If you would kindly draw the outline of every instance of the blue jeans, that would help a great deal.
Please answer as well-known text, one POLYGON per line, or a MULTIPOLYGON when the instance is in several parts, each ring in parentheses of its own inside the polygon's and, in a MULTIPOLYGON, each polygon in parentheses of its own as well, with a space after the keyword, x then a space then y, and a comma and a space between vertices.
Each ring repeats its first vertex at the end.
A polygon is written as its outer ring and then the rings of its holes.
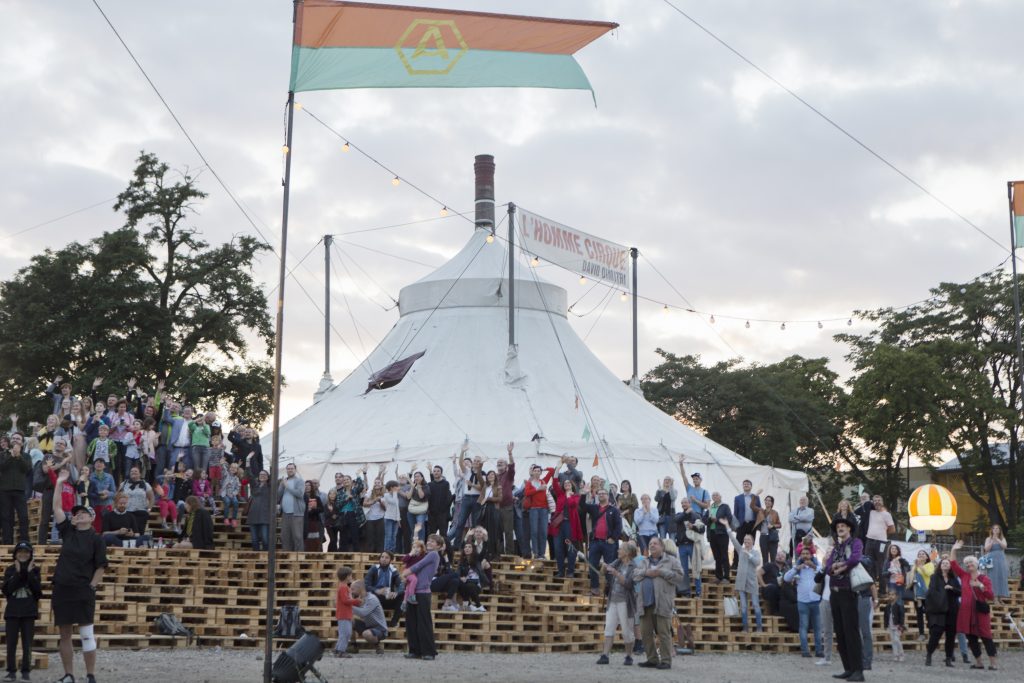
POLYGON ((862 596, 858 597, 858 613, 859 627, 862 643, 862 666, 866 669, 871 667, 873 658, 872 623, 873 619, 872 599, 869 591, 866 596, 862 596))
POLYGON ((475 523, 479 515, 480 506, 478 502, 479 495, 468 495, 464 494, 459 509, 456 520, 449 532, 447 537, 450 547, 459 536, 468 521, 471 525, 475 523))
POLYGON ((223 510, 225 518, 234 519, 238 518, 239 506, 239 502, 237 496, 223 496, 223 510), (229 510, 233 510, 233 514, 229 514, 229 510))
POLYGON ((172 469, 176 469, 176 464, 179 459, 185 463, 186 469, 193 469, 193 459, 191 453, 191 447, 185 446, 187 447, 176 447, 172 449, 170 466, 172 469))
POLYGON ((748 629, 748 610, 747 603, 750 602, 755 614, 757 631, 762 629, 762 614, 759 602, 759 596, 755 594, 751 595, 744 591, 738 591, 742 625, 744 629, 748 629))
POLYGON ((799 618, 799 634, 802 655, 809 655, 808 635, 809 630, 813 632, 815 651, 815 656, 823 657, 823 650, 821 638, 821 630, 819 602, 797 602, 799 618))
POLYGON ((197 478, 200 471, 208 470, 209 462, 209 446, 194 446, 191 447, 191 456, 197 478))
POLYGON ((533 557, 538 559, 545 557, 545 550, 547 543, 547 530, 549 519, 549 511, 547 507, 531 508, 528 510, 531 544, 533 557))
POLYGON ((588 556, 588 561, 591 566, 589 570, 590 586, 592 590, 598 588, 599 582, 598 572, 593 567, 599 567, 602 558, 606 564, 610 564, 616 560, 617 556, 618 546, 617 542, 604 540, 592 539, 590 545, 588 556))
POLYGON ((637 539, 640 553, 645 553, 648 547, 649 541, 658 534, 650 535, 639 535, 638 533, 637 539))
MULTIPOLYGON (((682 567, 683 577, 683 587, 682 591, 684 595, 689 596, 691 592, 690 571, 691 560, 693 552, 693 544, 681 544, 679 547, 679 557, 682 567)), ((702 591, 702 580, 698 573, 695 578, 695 588, 696 596, 700 598, 702 591)))
POLYGON ((658 532, 658 536, 663 539, 670 536, 674 520, 673 515, 660 515, 657 525, 658 532))
POLYGON ((392 520, 384 519, 384 550, 393 554, 396 549, 397 539, 400 523, 398 520, 392 520))
POLYGON ((576 547, 571 545, 571 527, 569 519, 564 519, 555 540, 555 552, 558 576, 566 576, 566 564, 568 564, 568 576, 574 576, 576 557, 576 547))
POLYGON ((410 531, 410 535, 414 533, 416 525, 420 524, 421 528, 418 534, 411 537, 413 541, 417 539, 425 541, 426 537, 426 527, 427 513, 415 514, 407 511, 407 520, 410 531))
POLYGON ((269 524, 249 524, 250 528, 252 547, 254 551, 269 550, 269 524))

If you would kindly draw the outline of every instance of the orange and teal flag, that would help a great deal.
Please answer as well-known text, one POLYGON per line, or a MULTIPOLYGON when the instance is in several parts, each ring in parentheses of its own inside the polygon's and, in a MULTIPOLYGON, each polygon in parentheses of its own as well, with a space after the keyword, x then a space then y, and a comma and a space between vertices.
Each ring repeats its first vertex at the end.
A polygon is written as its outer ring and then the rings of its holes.
POLYGON ((1017 181, 1012 183, 1013 187, 1011 208, 1013 216, 1015 235, 1015 246, 1018 248, 1024 247, 1024 181, 1017 181))
POLYGON ((616 23, 554 19, 330 0, 307 0, 299 5, 294 32, 290 87, 293 92, 346 88, 467 87, 530 87, 592 90, 591 85, 573 55, 596 38, 617 27, 616 23))

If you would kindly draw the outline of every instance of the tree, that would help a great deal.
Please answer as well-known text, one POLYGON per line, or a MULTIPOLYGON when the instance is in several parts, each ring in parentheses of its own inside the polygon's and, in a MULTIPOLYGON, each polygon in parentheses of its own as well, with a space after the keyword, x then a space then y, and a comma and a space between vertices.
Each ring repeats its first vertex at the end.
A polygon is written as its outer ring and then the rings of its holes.
POLYGON ((273 334, 265 292, 252 276, 255 259, 269 246, 249 235, 236 235, 224 244, 211 247, 189 223, 197 202, 206 197, 187 170, 173 178, 169 166, 153 155, 142 152, 128 187, 119 195, 114 208, 125 213, 125 225, 84 244, 76 243, 38 254, 10 280, 0 284, 0 328, 8 331, 0 340, 0 406, 5 410, 38 417, 46 407, 41 397, 42 385, 58 375, 75 378, 75 393, 84 393, 94 377, 102 377, 112 393, 121 393, 127 379, 138 376, 143 383, 166 379, 169 391, 200 406, 261 421, 269 414, 273 377, 269 358, 273 350, 273 334))
POLYGON ((713 440, 762 465, 801 470, 814 474, 821 495, 830 500, 836 497, 845 479, 837 466, 843 444, 843 414, 846 397, 838 383, 838 376, 828 368, 825 358, 809 359, 794 355, 778 363, 745 365, 734 359, 708 367, 701 365, 699 356, 679 356, 657 348, 664 361, 644 376, 642 384, 645 396, 654 405, 713 440))
POLYGON ((1021 519, 1024 494, 1024 467, 1020 451, 1022 413, 1021 390, 1014 335, 1011 278, 997 270, 965 284, 944 283, 932 290, 932 299, 902 311, 883 309, 862 315, 878 323, 878 329, 867 335, 839 335, 836 339, 852 346, 848 359, 853 362, 856 375, 852 384, 865 388, 860 413, 867 416, 873 403, 879 419, 862 421, 866 433, 877 443, 913 448, 928 465, 937 462, 942 450, 955 454, 960 463, 967 493, 988 511, 991 521, 1012 529, 1021 519), (1009 456, 1003 464, 992 449, 1001 440, 1009 443, 1009 456), (910 395, 917 396, 910 409, 895 409, 910 395), (882 414, 894 409, 900 419, 882 414))

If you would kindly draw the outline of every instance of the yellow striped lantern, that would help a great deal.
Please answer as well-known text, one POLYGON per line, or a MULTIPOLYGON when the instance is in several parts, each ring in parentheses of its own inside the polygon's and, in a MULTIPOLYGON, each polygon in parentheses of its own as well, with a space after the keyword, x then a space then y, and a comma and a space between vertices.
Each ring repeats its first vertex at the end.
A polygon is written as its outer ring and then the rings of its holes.
POLYGON ((927 484, 919 487, 910 495, 908 507, 910 525, 915 529, 921 531, 940 531, 949 529, 955 523, 957 514, 957 504, 955 498, 947 488, 934 484, 927 484))

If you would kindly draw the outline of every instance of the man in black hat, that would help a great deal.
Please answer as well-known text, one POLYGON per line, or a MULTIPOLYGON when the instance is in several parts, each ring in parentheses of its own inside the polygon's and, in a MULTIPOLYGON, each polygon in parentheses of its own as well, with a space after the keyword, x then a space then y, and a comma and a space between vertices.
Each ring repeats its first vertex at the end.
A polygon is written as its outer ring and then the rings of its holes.
POLYGON ((95 672, 97 643, 93 625, 95 612, 96 592, 102 579, 107 563, 104 540, 93 530, 94 513, 91 508, 80 505, 72 507, 70 520, 62 509, 60 493, 63 485, 69 478, 69 471, 64 467, 58 472, 54 495, 53 513, 62 541, 61 550, 53 577, 52 605, 54 620, 60 631, 60 656, 65 674, 57 683, 75 683, 73 664, 72 626, 78 625, 87 675, 87 683, 96 683, 95 672))
POLYGON ((6 627, 7 651, 7 674, 3 681, 16 681, 18 641, 20 636, 22 648, 22 681, 29 681, 32 662, 32 652, 35 622, 39 615, 38 605, 42 595, 40 569, 34 565, 32 546, 23 539, 13 550, 14 563, 6 569, 3 581, 3 594, 8 599, 4 615, 6 627))
POLYGON ((837 516, 832 523, 832 528, 837 540, 825 565, 825 571, 830 577, 831 596, 830 601, 837 644, 844 668, 843 672, 832 677, 852 681, 864 681, 863 671, 862 648, 859 626, 858 596, 851 585, 851 573, 860 563, 863 550, 863 544, 860 539, 853 537, 850 521, 837 516))

